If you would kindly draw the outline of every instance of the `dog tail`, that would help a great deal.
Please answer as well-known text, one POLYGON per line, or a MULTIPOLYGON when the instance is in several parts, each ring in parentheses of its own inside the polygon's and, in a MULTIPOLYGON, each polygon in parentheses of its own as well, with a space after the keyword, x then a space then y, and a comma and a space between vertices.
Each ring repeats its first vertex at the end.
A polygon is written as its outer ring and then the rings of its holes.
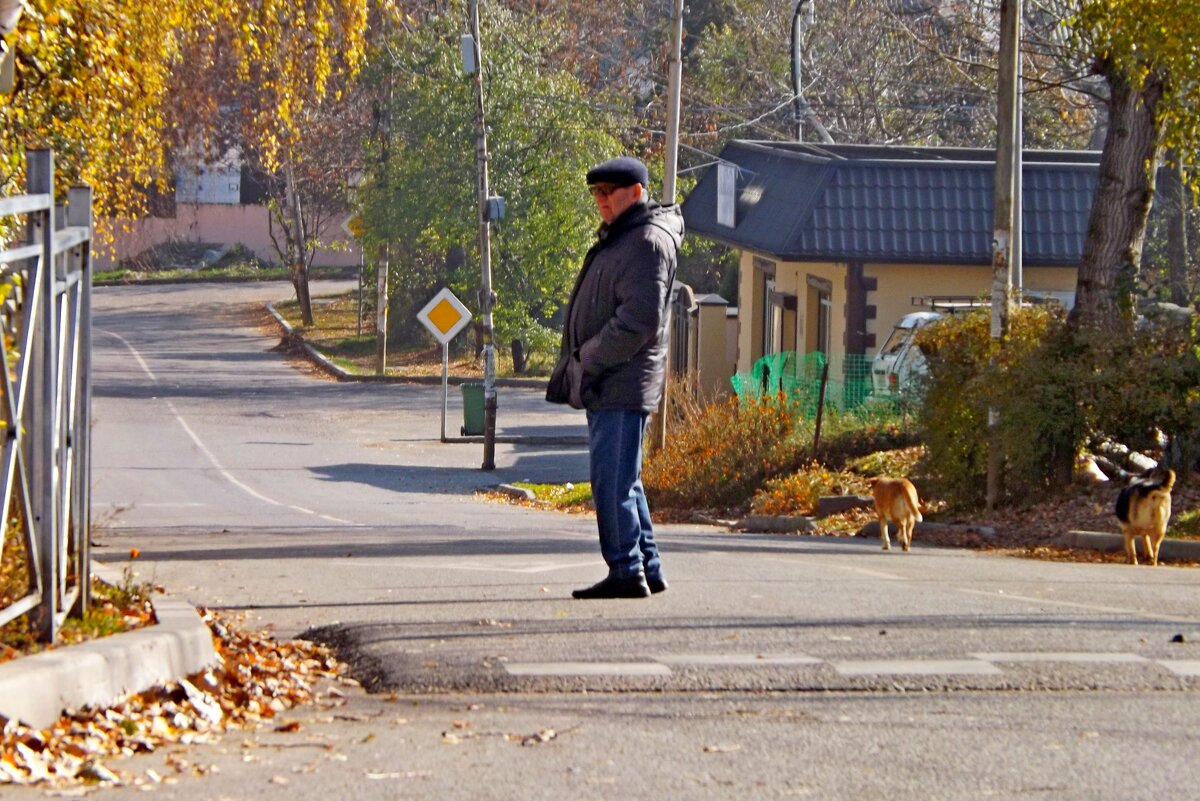
POLYGON ((922 510, 923 507, 920 501, 914 485, 909 481, 904 481, 904 490, 917 522, 923 521, 922 510))
POLYGON ((1172 490, 1176 477, 1174 470, 1168 468, 1165 472, 1165 475, 1160 486, 1160 487, 1168 492, 1172 490))
POLYGON ((1125 523, 1129 523, 1129 513, 1131 497, 1135 489, 1135 485, 1132 484, 1123 488, 1120 492, 1116 501, 1115 508, 1115 514, 1120 522, 1125 523))
POLYGON ((1169 468, 1164 469, 1152 468, 1137 478, 1121 490, 1115 505, 1115 514, 1121 522, 1128 523, 1132 498, 1135 494, 1142 499, 1152 492, 1160 490, 1168 492, 1172 490, 1176 477, 1175 472, 1169 468))

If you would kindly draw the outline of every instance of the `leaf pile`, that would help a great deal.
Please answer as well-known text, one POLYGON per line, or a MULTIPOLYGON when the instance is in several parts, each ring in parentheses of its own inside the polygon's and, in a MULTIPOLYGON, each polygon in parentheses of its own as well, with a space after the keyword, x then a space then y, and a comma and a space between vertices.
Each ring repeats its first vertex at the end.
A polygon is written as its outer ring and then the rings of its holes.
MULTIPOLYGON (((174 780, 148 770, 145 777, 127 780, 103 765, 101 759, 151 752, 164 745, 206 742, 226 730, 258 727, 285 710, 316 700, 319 683, 326 679, 352 685, 353 680, 343 676, 345 668, 326 647, 304 641, 276 642, 263 632, 248 633, 214 611, 201 609, 201 615, 212 631, 219 663, 210 670, 133 695, 111 708, 86 708, 66 715, 48 729, 37 730, 9 719, 0 731, 0 784, 55 784, 93 783, 146 785, 174 780)), ((188 768, 187 762, 167 760, 178 773, 188 768)), ((329 688, 328 696, 344 697, 336 688, 329 688)))

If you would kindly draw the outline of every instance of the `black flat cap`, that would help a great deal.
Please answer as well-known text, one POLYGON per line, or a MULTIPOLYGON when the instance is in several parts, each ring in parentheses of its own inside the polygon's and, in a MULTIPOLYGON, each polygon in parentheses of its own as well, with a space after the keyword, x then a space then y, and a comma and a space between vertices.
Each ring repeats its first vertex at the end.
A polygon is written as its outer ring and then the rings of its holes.
POLYGON ((630 186, 636 183, 648 187, 648 171, 645 165, 637 158, 622 156, 605 161, 589 170, 586 177, 587 184, 608 183, 621 187, 630 186))

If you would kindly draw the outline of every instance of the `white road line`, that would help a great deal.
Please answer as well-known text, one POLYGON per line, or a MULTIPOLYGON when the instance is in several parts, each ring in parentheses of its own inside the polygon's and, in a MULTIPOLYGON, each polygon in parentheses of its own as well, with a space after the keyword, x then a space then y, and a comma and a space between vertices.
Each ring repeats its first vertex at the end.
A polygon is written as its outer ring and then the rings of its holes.
POLYGON ((1159 664, 1177 675, 1189 677, 1200 677, 1200 660, 1157 660, 1159 664))
POLYGON ((407 559, 405 560, 385 560, 373 562, 372 568, 383 565, 394 567, 426 570, 430 569, 527 574, 549 573, 555 571, 575 569, 585 567, 595 567, 596 559, 574 562, 561 562, 543 561, 515 566, 505 566, 495 563, 485 563, 465 561, 439 561, 431 562, 426 559, 407 559))
MULTIPOLYGON (((224 479, 250 496, 269 505, 288 508, 335 523, 353 526, 360 525, 350 521, 325 515, 297 506, 291 506, 262 494, 240 481, 227 470, 203 442, 182 416, 170 398, 163 400, 176 420, 191 440, 224 479)), ((141 368, 153 382, 157 383, 158 379, 137 350, 124 338, 112 331, 101 331, 119 340, 131 353, 141 368)))
POLYGON ((970 657, 991 662, 1052 662, 1075 663, 1143 663, 1151 661, 1143 657, 1132 653, 1078 652, 995 652, 993 653, 969 653, 970 657))
POLYGON ((979 590, 964 588, 953 588, 956 592, 986 597, 992 599, 1021 601, 1021 602, 1081 609, 1093 612, 1100 612, 1158 620, 1164 620, 1173 622, 1192 623, 1196 622, 1196 618, 1165 615, 1140 610, 1074 602, 1033 596, 1028 596, 988 590, 979 590))
POLYGON ((774 561, 794 564, 798 562, 814 566, 818 565, 824 568, 831 568, 854 574, 875 578, 898 581, 914 580, 897 574, 855 566, 847 565, 828 561, 824 558, 812 558, 798 555, 796 556, 769 556, 759 557, 766 561, 774 561))
POLYGON ((658 676, 671 675, 671 669, 666 665, 658 663, 586 662, 548 662, 546 663, 514 663, 505 665, 507 672, 515 676, 658 676))
POLYGON ((739 666, 805 665, 820 664, 823 660, 803 654, 672 654, 654 656, 654 660, 668 665, 717 666, 739 666))
POLYGON ((137 350, 123 337, 113 332, 100 329, 96 329, 103 333, 115 338, 125 345, 141 368, 156 384, 158 379, 137 350))
POLYGON ((874 661, 841 661, 832 663, 834 668, 844 676, 904 675, 998 675, 1003 672, 991 663, 973 660, 878 660, 874 661))
POLYGON ((168 399, 164 401, 180 425, 199 450, 210 462, 219 474, 229 482, 251 496, 261 501, 274 506, 285 507, 283 503, 263 495, 239 480, 226 470, 190 426, 182 417, 172 401, 168 399))

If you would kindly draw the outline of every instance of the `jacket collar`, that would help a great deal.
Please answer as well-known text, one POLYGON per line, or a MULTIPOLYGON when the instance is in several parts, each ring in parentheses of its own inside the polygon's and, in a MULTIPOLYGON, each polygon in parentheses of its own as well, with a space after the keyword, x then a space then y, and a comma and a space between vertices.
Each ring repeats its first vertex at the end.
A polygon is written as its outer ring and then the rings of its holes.
POLYGON ((648 217, 653 207, 650 201, 643 199, 633 204, 610 223, 602 223, 596 233, 598 240, 603 241, 613 233, 635 225, 643 221, 643 218, 648 217))

